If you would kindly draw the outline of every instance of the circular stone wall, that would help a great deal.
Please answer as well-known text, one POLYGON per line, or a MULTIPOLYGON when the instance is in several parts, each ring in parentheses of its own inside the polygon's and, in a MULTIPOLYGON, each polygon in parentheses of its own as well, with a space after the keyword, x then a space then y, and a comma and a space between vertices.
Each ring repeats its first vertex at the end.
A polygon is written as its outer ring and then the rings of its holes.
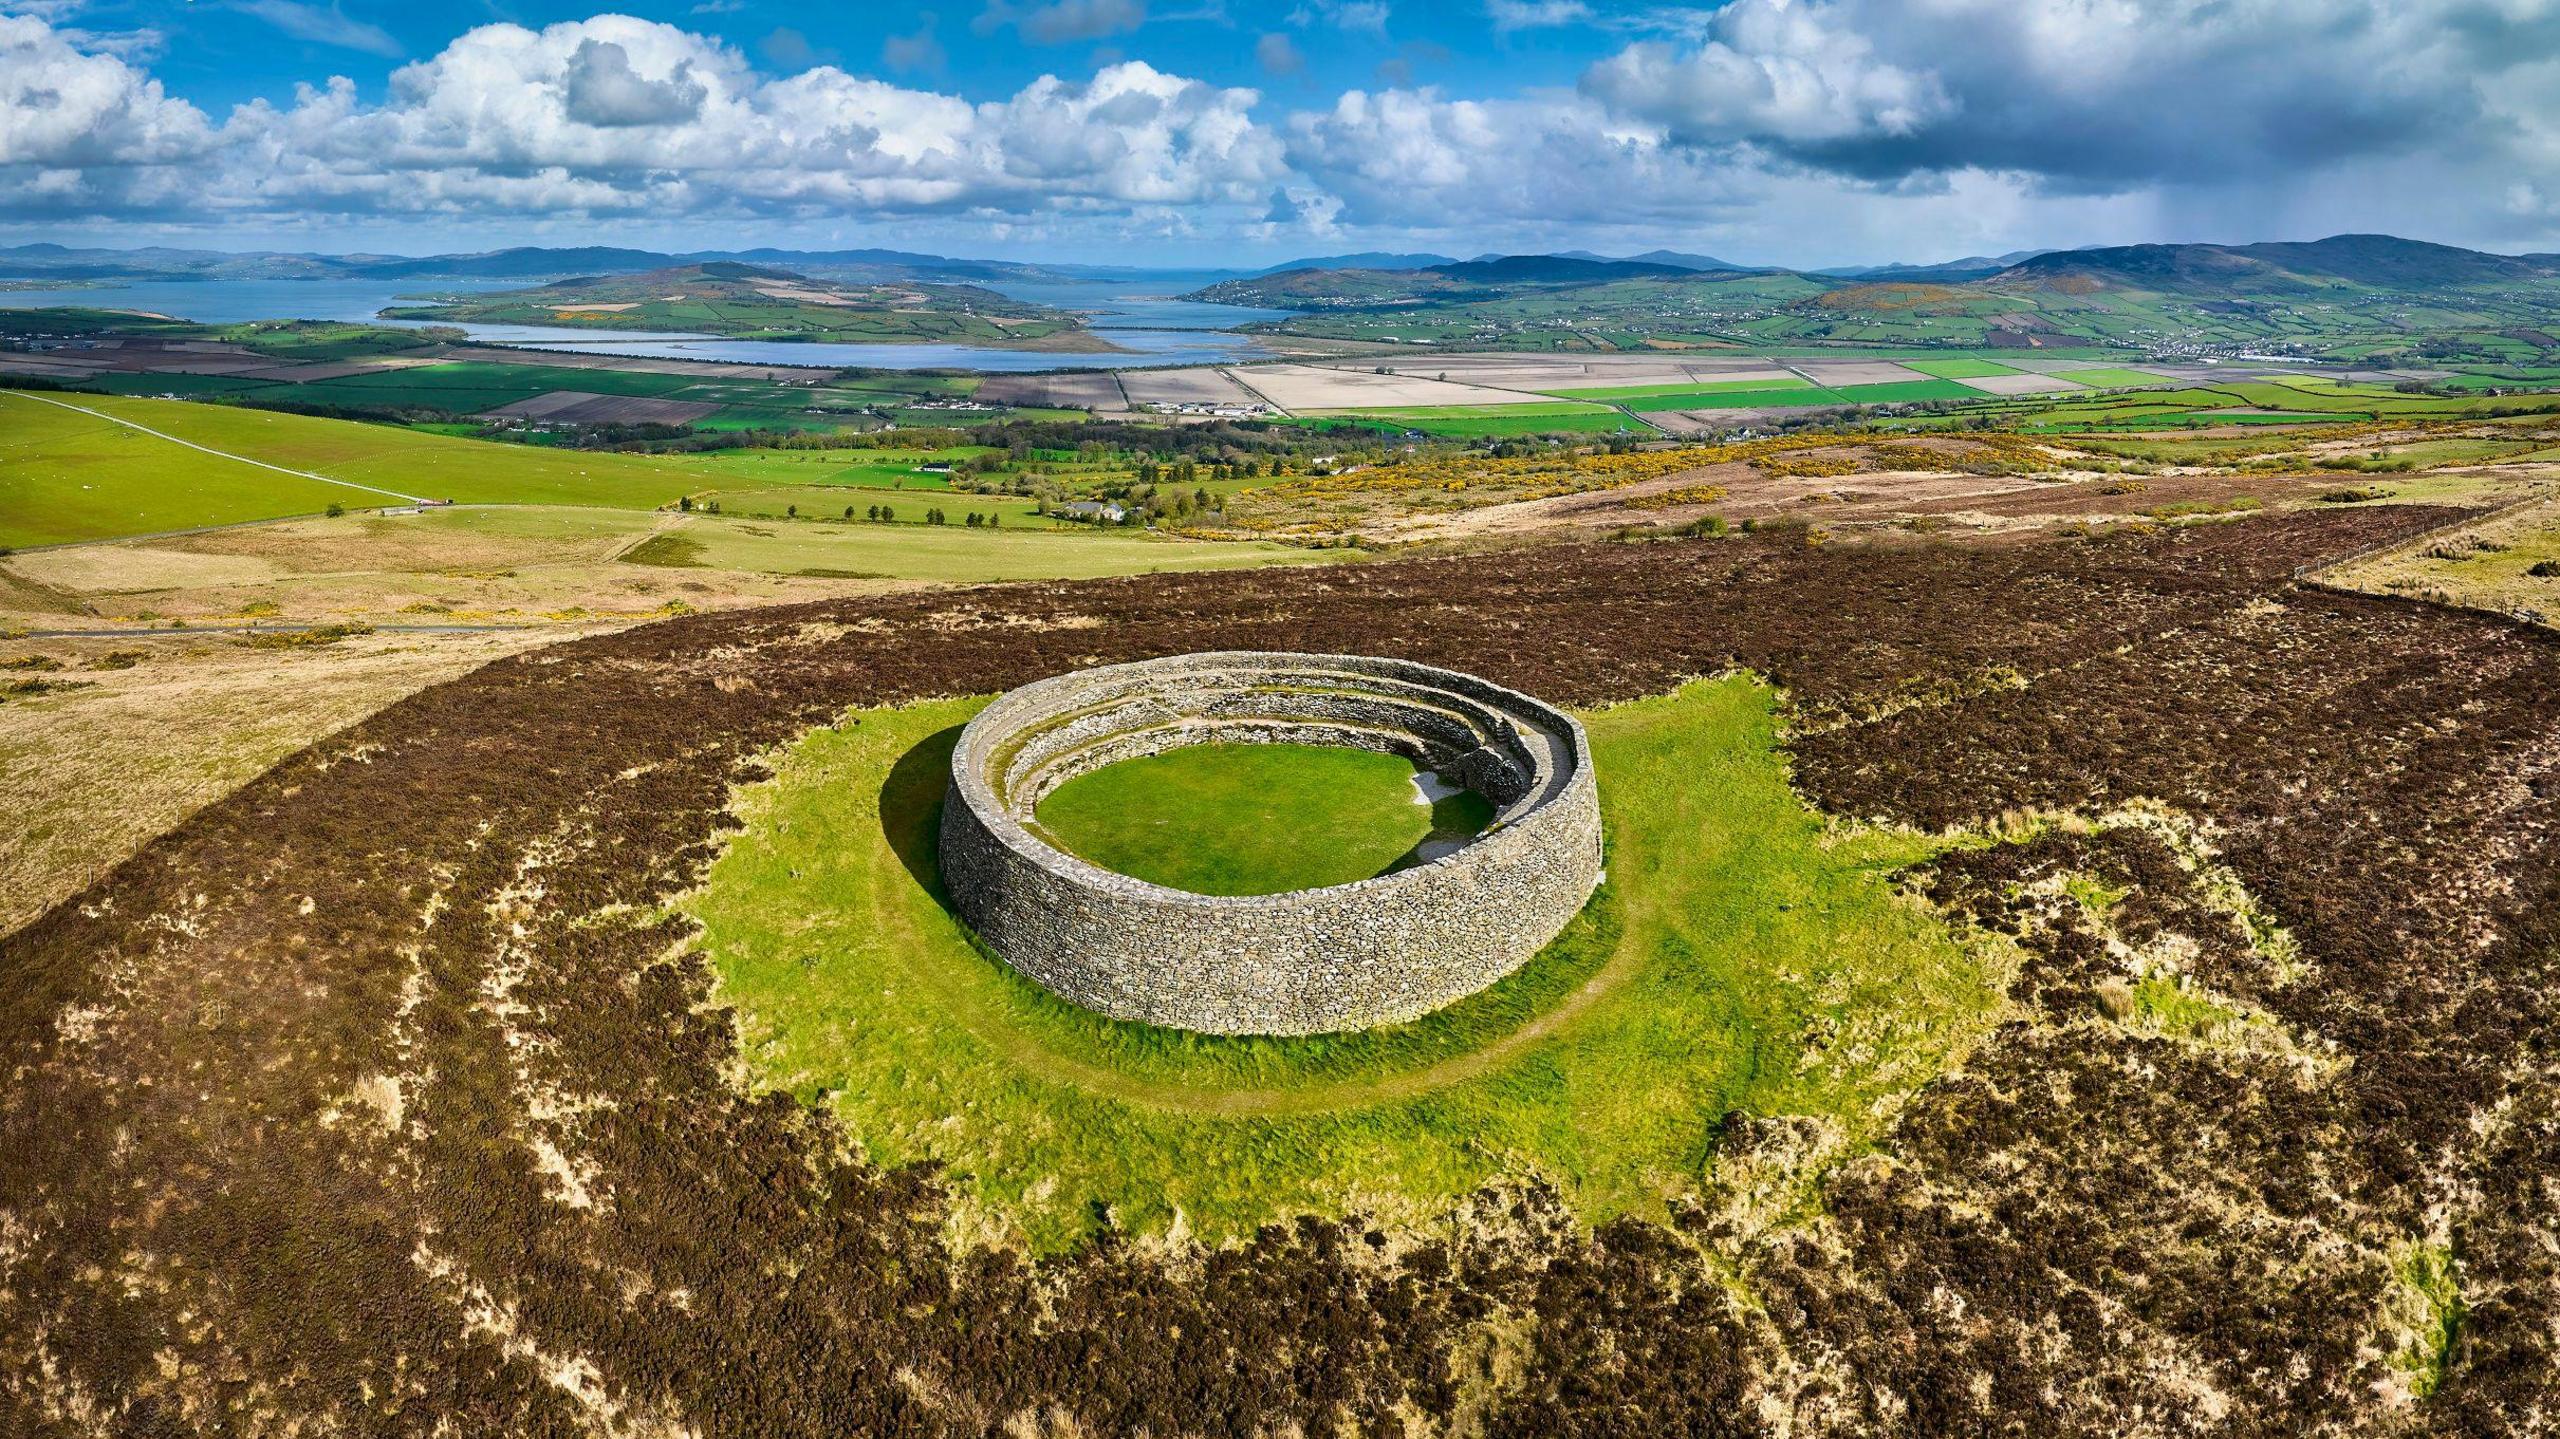
POLYGON ((1458 672, 1394 659, 1223 651, 1062 674, 1006 693, 966 726, 956 747, 940 839, 942 874, 953 909, 1007 963, 1062 997, 1115 1018, 1212 1033, 1304 1035, 1410 1020, 1495 982, 1537 952, 1581 909, 1601 879, 1601 831, 1588 743, 1578 722, 1547 703, 1458 672), (1480 836, 1430 862, 1349 884, 1262 896, 1212 897, 1166 888, 1103 869, 1045 842, 1030 823, 1039 800, 1067 780, 1110 764, 1199 743, 1340 744, 1396 753, 1490 799, 1496 818, 1480 836))

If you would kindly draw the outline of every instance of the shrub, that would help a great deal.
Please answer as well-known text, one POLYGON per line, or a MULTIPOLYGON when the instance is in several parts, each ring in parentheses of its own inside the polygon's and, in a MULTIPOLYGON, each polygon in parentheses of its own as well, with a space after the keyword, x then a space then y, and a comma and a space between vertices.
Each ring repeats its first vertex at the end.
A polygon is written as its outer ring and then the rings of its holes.
POLYGON ((336 644, 354 636, 372 633, 372 625, 360 623, 326 625, 304 630, 272 631, 243 636, 237 643, 244 647, 256 649, 285 649, 319 647, 336 644))

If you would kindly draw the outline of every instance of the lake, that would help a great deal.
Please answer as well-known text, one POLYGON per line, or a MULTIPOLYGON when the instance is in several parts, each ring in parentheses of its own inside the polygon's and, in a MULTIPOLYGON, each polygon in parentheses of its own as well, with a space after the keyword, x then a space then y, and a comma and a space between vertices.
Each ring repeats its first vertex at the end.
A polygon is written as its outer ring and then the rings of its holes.
MULTIPOLYGON (((1282 317, 1286 312, 1176 300, 1172 296, 1212 282, 1217 275, 1169 272, 1131 279, 989 284, 1011 298, 1078 311, 1125 354, 1060 354, 948 344, 866 344, 737 340, 678 333, 607 332, 546 326, 471 324, 458 326, 476 341, 587 353, 771 364, 889 369, 953 368, 1005 372, 1229 363, 1268 355, 1258 339, 1225 332, 1229 326, 1282 317)), ((395 281, 289 280, 138 281, 102 288, 0 292, 0 308, 87 307, 140 310, 211 324, 268 319, 368 321, 401 327, 425 322, 378 320, 377 311, 420 293, 484 292, 526 287, 524 279, 462 280, 438 278, 395 281)))

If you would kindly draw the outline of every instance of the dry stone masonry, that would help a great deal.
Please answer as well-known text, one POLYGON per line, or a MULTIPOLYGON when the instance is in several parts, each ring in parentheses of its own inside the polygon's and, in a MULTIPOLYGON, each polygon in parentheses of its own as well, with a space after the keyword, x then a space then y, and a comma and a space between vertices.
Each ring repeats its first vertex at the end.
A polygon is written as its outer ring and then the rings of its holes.
POLYGON ((1589 747, 1580 725, 1558 708, 1466 674, 1393 659, 1226 651, 1173 657, 1061 675, 1008 692, 967 725, 956 748, 940 840, 943 875, 955 910, 1005 962, 1064 998, 1112 1017, 1210 1033, 1304 1035, 1411 1020, 1496 982, 1541 949, 1584 905, 1601 879, 1601 830, 1589 747), (1045 842, 1029 824, 1039 800, 1067 780, 1107 765, 1196 743, 1330 743, 1396 753, 1488 798, 1497 814, 1485 833, 1431 862, 1354 883, 1266 896, 1208 897, 1159 886, 1098 867, 1045 842))

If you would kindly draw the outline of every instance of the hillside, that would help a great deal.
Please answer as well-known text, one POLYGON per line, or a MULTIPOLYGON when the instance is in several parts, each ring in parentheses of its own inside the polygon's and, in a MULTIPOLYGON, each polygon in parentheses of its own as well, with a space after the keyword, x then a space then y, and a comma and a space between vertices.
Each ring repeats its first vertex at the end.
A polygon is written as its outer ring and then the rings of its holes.
POLYGON ((1534 290, 1565 290, 1630 280, 1681 278, 1698 273, 1688 266, 1640 260, 1617 260, 1581 255, 1511 255, 1439 263, 1417 268, 1327 268, 1311 266, 1221 282, 1193 292, 1184 299, 1288 309, 1326 309, 1368 305, 1408 305, 1428 301, 1489 300, 1534 290))
POLYGON ((624 275, 581 276, 514 291, 419 297, 433 301, 384 311, 391 318, 471 323, 518 324, 637 331, 675 331, 779 341, 888 342, 952 341, 1020 348, 1091 350, 1112 348, 1067 312, 1013 300, 981 287, 953 284, 858 284, 813 279, 789 270, 732 261, 712 261, 624 275))
POLYGON ((2545 280, 2560 274, 2545 258, 2505 256, 2380 235, 2344 235, 2313 242, 2284 242, 2229 246, 2209 244, 2140 245, 2053 252, 2029 258, 1990 278, 2008 285, 2047 283, 2066 276, 2158 293, 2195 294, 2335 288, 2341 284, 2418 293, 2457 287, 2545 280))
POLYGON ((35 279, 249 279, 392 280, 443 278, 541 279, 572 275, 633 274, 719 261, 739 261, 865 281, 1057 279, 1077 272, 1075 268, 968 259, 876 248, 818 251, 761 248, 671 253, 622 247, 514 247, 490 251, 414 256, 375 254, 328 255, 263 251, 231 252, 155 247, 128 249, 73 247, 43 242, 0 248, 0 273, 35 279))
POLYGON ((1268 267, 1256 272, 1256 276, 1268 276, 1303 270, 1359 270, 1382 271, 1416 270, 1457 263, 1455 257, 1427 252, 1406 253, 1369 251, 1349 254, 1300 258, 1268 267))
POLYGON ((1411 271, 1296 271, 1214 286, 1197 297, 1297 310, 1302 317, 1261 328, 1329 339, 1558 351, 1766 344, 2134 350, 2168 359, 2274 354, 2356 361, 2480 360, 2541 365, 2560 358, 2560 257, 2501 255, 2382 235, 2344 235, 2311 242, 2118 246, 1817 273, 1688 269, 1704 257, 1655 253, 1684 263, 1608 260, 1586 254, 1502 257, 1411 271))

